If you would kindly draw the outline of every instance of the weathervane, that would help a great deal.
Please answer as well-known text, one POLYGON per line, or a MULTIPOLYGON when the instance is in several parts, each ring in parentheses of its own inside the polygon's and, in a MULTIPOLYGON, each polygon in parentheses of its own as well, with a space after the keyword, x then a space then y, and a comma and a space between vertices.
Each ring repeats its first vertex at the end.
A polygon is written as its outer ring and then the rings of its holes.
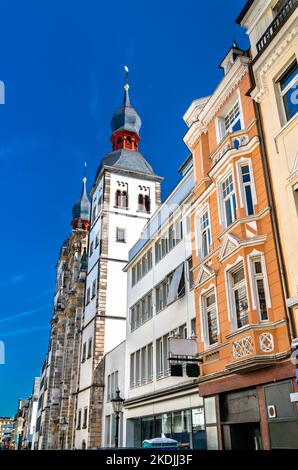
POLYGON ((129 70, 128 66, 125 65, 124 67, 125 75, 125 83, 124 87, 127 92, 129 88, 128 80, 129 74, 129 70))

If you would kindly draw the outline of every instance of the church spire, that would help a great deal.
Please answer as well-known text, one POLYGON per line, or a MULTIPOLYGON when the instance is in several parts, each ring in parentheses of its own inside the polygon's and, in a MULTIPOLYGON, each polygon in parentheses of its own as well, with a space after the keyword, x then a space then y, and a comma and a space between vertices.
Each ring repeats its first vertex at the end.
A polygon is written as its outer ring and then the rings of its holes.
POLYGON ((129 70, 127 66, 124 67, 125 73, 124 97, 122 106, 117 109, 114 114, 111 121, 112 135, 111 139, 113 151, 122 149, 126 149, 134 151, 138 151, 138 146, 140 139, 139 133, 141 125, 141 120, 137 112, 131 105, 129 94, 129 86, 128 82, 129 70))
POLYGON ((81 228, 85 230, 89 229, 90 221, 90 203, 87 194, 87 190, 86 185, 87 181, 86 174, 86 163, 85 161, 84 171, 83 184, 80 198, 76 201, 73 207, 72 212, 72 224, 73 228, 81 228))

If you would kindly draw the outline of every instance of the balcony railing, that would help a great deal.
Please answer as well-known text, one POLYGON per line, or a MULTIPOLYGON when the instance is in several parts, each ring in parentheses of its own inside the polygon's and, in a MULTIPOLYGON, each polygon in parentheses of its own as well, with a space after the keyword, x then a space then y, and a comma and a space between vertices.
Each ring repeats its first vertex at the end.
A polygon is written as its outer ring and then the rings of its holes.
POLYGON ((257 44, 257 50, 258 54, 262 52, 275 35, 283 25, 296 8, 298 4, 298 0, 287 0, 283 7, 276 16, 257 44))

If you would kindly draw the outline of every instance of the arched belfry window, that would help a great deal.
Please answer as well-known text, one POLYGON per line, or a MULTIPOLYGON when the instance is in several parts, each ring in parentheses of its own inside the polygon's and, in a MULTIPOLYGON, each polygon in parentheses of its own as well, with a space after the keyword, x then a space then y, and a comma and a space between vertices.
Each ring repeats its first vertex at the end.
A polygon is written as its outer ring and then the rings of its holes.
POLYGON ((117 190, 115 196, 115 207, 125 209, 129 208, 128 207, 128 192, 126 191, 117 190))
POLYGON ((149 213, 151 209, 151 204, 150 197, 147 195, 139 194, 138 199, 138 211, 140 212, 144 212, 149 213))

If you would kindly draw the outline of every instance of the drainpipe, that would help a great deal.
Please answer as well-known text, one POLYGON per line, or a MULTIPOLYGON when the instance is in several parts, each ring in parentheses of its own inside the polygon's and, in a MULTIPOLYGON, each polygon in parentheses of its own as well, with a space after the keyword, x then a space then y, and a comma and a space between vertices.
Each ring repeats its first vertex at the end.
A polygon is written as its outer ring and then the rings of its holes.
MULTIPOLYGON (((276 246, 278 263, 281 276, 282 287, 285 305, 289 331, 291 342, 292 343, 295 337, 293 325, 290 308, 287 306, 286 301, 288 298, 288 291, 281 249, 280 239, 279 235, 274 202, 272 193, 271 180, 268 165, 266 150, 265 146, 264 135, 261 118, 260 112, 260 108, 258 103, 254 101, 254 105, 257 118, 258 131, 260 139, 261 151, 265 174, 266 187, 268 195, 270 208, 271 208, 272 221, 274 238, 276 246)), ((251 74, 252 74, 251 68, 250 70, 251 74)))

